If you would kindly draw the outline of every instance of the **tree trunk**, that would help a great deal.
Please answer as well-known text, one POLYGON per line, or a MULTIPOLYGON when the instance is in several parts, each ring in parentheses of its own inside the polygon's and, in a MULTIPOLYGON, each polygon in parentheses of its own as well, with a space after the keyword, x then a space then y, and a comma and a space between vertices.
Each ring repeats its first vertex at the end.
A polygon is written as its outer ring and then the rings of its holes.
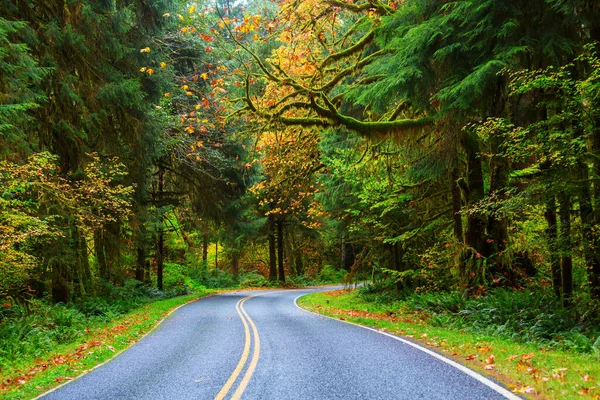
POLYGON ((294 258, 295 260, 295 264, 296 274, 298 275, 302 275, 304 274, 304 270, 302 254, 300 250, 296 250, 294 258))
POLYGON ((164 244, 164 232, 162 228, 158 231, 157 254, 157 286, 159 290, 163 290, 163 281, 164 259, 164 255, 165 251, 164 244))
MULTIPOLYGON (((479 156, 479 143, 477 137, 472 133, 466 133, 464 137, 463 141, 467 162, 467 192, 466 194, 468 207, 473 206, 484 198, 484 181, 481 160, 479 156)), ((490 255, 485 249, 485 241, 486 237, 485 232, 486 223, 485 218, 479 211, 474 213, 469 213, 467 217, 467 223, 465 237, 465 244, 479 253, 486 256, 490 255)))
POLYGON ((232 272, 234 276, 234 277, 237 281, 239 277, 239 256, 237 253, 232 255, 232 272))
MULTIPOLYGON (((592 239, 592 247, 585 246, 586 249, 595 260, 591 263, 587 263, 587 270, 590 289, 590 294, 593 299, 600 300, 600 253, 600 242, 599 233, 596 228, 600 223, 600 183, 598 180, 600 177, 600 161, 597 157, 593 157, 593 175, 596 180, 593 185, 594 203, 589 203, 597 205, 591 211, 594 218, 589 218, 589 210, 586 210, 585 218, 589 222, 588 227, 594 234, 589 236, 584 234, 584 239, 592 239)), ((600 2, 591 0, 586 3, 587 7, 584 11, 590 20, 590 42, 596 42, 596 50, 600 50, 600 2)), ((597 156, 600 154, 600 118, 595 118, 591 135, 591 152, 597 156)), ((582 210, 582 224, 587 225, 584 221, 584 211, 582 210)))
POLYGON ((268 231, 269 253, 269 280, 273 281, 277 280, 277 265, 276 250, 275 227, 275 222, 274 217, 271 213, 268 218, 268 224, 269 222, 268 231))
POLYGON ((102 281, 110 281, 110 273, 109 266, 106 260, 106 257, 104 245, 104 237, 105 233, 104 229, 97 229, 94 233, 94 249, 99 270, 99 275, 102 281))
POLYGON ((342 268, 350 272, 355 261, 355 257, 356 257, 353 245, 347 243, 345 239, 342 242, 342 268))
POLYGON ((144 246, 139 243, 138 244, 137 251, 137 255, 135 275, 135 279, 141 282, 144 282, 144 272, 146 261, 146 254, 144 246))
POLYGON ((218 239, 215 243, 215 269, 218 269, 218 239))
POLYGON ((75 239, 77 243, 77 274, 79 282, 79 294, 83 296, 86 294, 87 290, 90 286, 92 277, 90 267, 86 238, 82 232, 74 226, 75 239))
POLYGON ((561 276, 563 301, 565 307, 569 307, 573 289, 572 264, 572 258, 571 253, 572 249, 571 236, 571 223, 570 219, 571 215, 571 202, 569 196, 564 192, 559 193, 559 215, 561 226, 560 234, 561 240, 561 251, 562 257, 561 262, 562 272, 561 276))
POLYGON ((205 226, 205 230, 203 234, 202 253, 202 265, 205 269, 206 268, 208 264, 208 255, 209 239, 209 235, 205 226))
MULTIPOLYGON (((159 290, 163 290, 163 279, 164 257, 165 252, 164 243, 163 215, 160 211, 159 216, 159 227, 158 231, 157 252, 157 286, 159 290)), ((163 194, 164 190, 164 169, 159 165, 158 182, 158 202, 162 205, 163 194)))
POLYGON ((562 281, 560 259, 557 249, 557 224, 556 201, 553 195, 547 200, 546 205, 545 217, 547 224, 546 232, 548 239, 548 244, 550 256, 551 272, 552 276, 553 288, 556 296, 560 298, 562 287, 562 281))
POLYGON ((52 299, 54 303, 67 303, 70 299, 68 287, 68 268, 61 260, 57 260, 52 263, 52 299))
POLYGON ((292 261, 293 255, 292 242, 290 239, 290 233, 291 229, 287 229, 284 235, 286 235, 287 239, 284 237, 284 265, 288 265, 288 273, 293 276, 297 276, 293 266, 293 259, 292 261))
MULTIPOLYGON (((493 155, 490 164, 491 175, 490 188, 490 193, 496 195, 501 200, 505 199, 505 191, 509 183, 509 164, 506 158, 496 155, 500 150, 502 139, 494 135, 491 140, 492 144, 491 149, 493 155)), ((507 218, 492 214, 488 218, 488 232, 492 237, 497 252, 501 252, 505 250, 508 243, 508 223, 507 218)))
POLYGON ((591 298, 600 299, 600 256, 597 251, 600 247, 600 242, 595 231, 596 221, 592 204, 590 185, 588 165, 582 162, 578 166, 579 175, 577 180, 580 182, 579 195, 579 204, 582 233, 584 256, 586 264, 586 269, 591 298))
POLYGON ((464 243, 464 241, 461 211, 461 194, 459 184, 458 186, 459 172, 458 167, 454 166, 451 171, 451 191, 452 201, 453 223, 453 228, 455 237, 459 243, 464 243))
POLYGON ((283 220, 277 220, 277 240, 278 262, 278 278, 280 282, 285 282, 284 259, 284 248, 283 225, 283 220))
MULTIPOLYGON (((393 264, 393 270, 400 272, 404 271, 405 267, 403 259, 403 253, 402 248, 400 243, 396 243, 391 245, 393 264)), ((401 281, 397 281, 396 284, 396 288, 399 292, 403 289, 403 285, 401 281)))

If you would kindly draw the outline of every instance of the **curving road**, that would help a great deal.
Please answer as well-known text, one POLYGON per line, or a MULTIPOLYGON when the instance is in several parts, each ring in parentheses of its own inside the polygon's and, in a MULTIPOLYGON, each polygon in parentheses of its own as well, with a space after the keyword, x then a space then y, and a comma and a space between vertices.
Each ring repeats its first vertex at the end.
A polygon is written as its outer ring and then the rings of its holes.
POLYGON ((161 326, 110 362, 82 377, 43 396, 43 400, 60 399, 313 399, 519 399, 515 395, 493 382, 441 356, 395 336, 383 334, 305 311, 296 306, 295 299, 303 294, 332 288, 241 292, 217 295, 183 306, 163 322, 161 326))

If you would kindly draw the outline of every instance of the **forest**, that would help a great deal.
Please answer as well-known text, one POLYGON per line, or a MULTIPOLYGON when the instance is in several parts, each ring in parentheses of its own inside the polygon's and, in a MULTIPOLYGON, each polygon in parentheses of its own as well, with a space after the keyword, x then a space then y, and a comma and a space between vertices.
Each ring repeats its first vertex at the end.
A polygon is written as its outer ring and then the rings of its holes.
POLYGON ((233 2, 146 0, 0 0, 0 337, 0 374, 19 357, 38 357, 57 343, 73 340, 90 317, 104 323, 147 303, 210 289, 249 287, 297 287, 326 283, 366 283, 358 290, 375 302, 389 305, 401 298, 444 318, 439 323, 463 328, 471 323, 496 334, 587 354, 600 354, 600 3, 593 0, 293 0, 233 2))

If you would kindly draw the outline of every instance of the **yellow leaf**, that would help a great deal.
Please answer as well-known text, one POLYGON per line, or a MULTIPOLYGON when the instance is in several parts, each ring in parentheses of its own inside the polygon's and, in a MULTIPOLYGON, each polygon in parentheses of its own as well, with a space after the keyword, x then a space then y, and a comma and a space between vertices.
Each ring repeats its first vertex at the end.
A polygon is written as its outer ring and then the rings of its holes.
POLYGON ((202 141, 198 141, 197 143, 197 147, 202 147, 203 146, 203 142, 202 141))
POLYGON ((161 16, 165 17, 169 17, 171 15, 169 13, 165 13, 161 16))
POLYGON ((141 67, 139 71, 142 73, 144 73, 145 72, 147 68, 145 67, 141 67))
POLYGON ((207 81, 208 77, 207 73, 202 73, 201 76, 205 81, 206 79, 207 81))
POLYGON ((152 50, 148 47, 142 49, 140 49, 140 53, 148 53, 152 50))
POLYGON ((198 103, 195 107, 196 110, 200 110, 201 107, 198 103))
POLYGON ((192 92, 188 91, 186 93, 187 96, 191 96, 194 94, 192 92))
POLYGON ((191 5, 193 6, 189 7, 188 11, 190 14, 195 12, 196 11, 196 7, 195 5, 191 5))
POLYGON ((149 67, 146 71, 148 75, 152 75, 154 72, 154 70, 150 68, 149 67))
POLYGON ((165 92, 164 97, 169 97, 172 95, 170 93, 166 93, 165 92))
POLYGON ((189 86, 188 85, 184 85, 180 88, 183 90, 187 91, 189 88, 189 86))
POLYGON ((179 19, 183 21, 185 19, 182 15, 178 14, 179 19))
POLYGON ((166 68, 167 65, 166 62, 160 62, 160 67, 162 68, 166 68))

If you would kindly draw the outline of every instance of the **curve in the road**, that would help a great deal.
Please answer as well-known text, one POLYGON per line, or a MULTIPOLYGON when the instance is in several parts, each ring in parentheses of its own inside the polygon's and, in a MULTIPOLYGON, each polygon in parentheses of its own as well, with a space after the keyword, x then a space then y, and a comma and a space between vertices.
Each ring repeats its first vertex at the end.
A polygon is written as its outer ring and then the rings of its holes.
POLYGON ((151 400, 160 399, 261 399, 311 400, 334 399, 462 400, 518 399, 516 395, 485 377, 437 353, 397 336, 342 321, 306 311, 295 304, 299 294, 329 290, 333 288, 303 290, 281 290, 266 292, 234 292, 209 297, 186 305, 175 312, 158 328, 110 362, 56 390, 43 395, 44 400, 117 399, 151 400))
POLYGON ((396 335, 392 334, 366 326, 343 320, 339 320, 325 315, 312 312, 303 308, 298 305, 298 299, 307 294, 301 294, 294 299, 295 306, 301 310, 316 315, 323 316, 330 319, 355 326, 387 336, 417 349, 448 364, 475 379, 510 400, 521 400, 521 398, 508 390, 480 374, 457 362, 429 349, 396 335))

